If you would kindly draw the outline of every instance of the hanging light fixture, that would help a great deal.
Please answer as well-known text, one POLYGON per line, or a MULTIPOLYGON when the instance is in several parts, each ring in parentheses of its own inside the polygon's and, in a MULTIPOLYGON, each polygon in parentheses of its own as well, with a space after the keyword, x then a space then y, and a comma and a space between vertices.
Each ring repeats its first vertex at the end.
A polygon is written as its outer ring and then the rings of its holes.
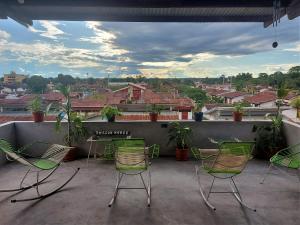
POLYGON ((275 48, 278 46, 277 37, 277 27, 280 22, 281 12, 280 8, 281 6, 281 1, 279 0, 273 0, 273 17, 272 24, 274 29, 275 35, 274 33, 275 39, 276 40, 272 43, 272 47, 275 48))

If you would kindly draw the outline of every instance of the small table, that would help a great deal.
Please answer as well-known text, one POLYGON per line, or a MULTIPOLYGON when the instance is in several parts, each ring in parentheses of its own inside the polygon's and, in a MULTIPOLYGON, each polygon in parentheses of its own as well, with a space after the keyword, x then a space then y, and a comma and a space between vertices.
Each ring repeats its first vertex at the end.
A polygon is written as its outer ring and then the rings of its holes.
MULTIPOLYGON (((87 167, 88 165, 90 156, 93 149, 93 144, 96 143, 101 142, 99 143, 103 142, 101 143, 107 142, 111 142, 112 140, 113 139, 109 137, 105 138, 96 138, 93 136, 92 136, 87 139, 87 142, 90 142, 89 150, 87 160, 87 167)), ((94 148, 93 155, 94 159, 98 158, 97 157, 97 154, 99 154, 96 149, 97 148, 94 148)), ((100 156, 102 156, 101 154, 100 156)))

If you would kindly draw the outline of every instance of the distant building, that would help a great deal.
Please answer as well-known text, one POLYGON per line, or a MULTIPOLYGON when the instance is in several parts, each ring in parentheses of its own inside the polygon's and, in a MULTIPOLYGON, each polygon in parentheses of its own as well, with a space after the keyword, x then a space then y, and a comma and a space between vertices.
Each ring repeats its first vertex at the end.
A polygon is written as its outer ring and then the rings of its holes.
POLYGON ((4 74, 4 84, 11 84, 22 83, 24 79, 28 78, 27 77, 26 75, 21 74, 17 74, 13 71, 9 74, 4 74))
POLYGON ((277 98, 276 93, 271 91, 267 91, 263 92, 259 92, 259 93, 254 95, 250 97, 246 97, 244 100, 250 104, 252 105, 250 106, 258 107, 269 108, 274 107, 276 106, 276 102, 277 98))
POLYGON ((232 104, 243 101, 246 96, 249 96, 249 94, 244 92, 234 91, 236 92, 231 92, 220 94, 219 96, 224 98, 224 103, 228 104, 232 104))

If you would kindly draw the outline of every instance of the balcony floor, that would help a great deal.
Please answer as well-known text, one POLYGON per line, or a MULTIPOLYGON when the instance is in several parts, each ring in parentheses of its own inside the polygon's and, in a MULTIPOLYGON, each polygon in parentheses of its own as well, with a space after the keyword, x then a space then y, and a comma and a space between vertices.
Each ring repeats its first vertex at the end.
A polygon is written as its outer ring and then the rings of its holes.
MULTIPOLYGON (((10 203, 10 199, 21 198, 35 195, 34 190, 27 191, 12 197, 9 193, 0 193, 0 225, 63 225, 68 224, 77 225, 116 224, 129 225, 137 224, 150 225, 160 224, 167 225, 183 224, 190 225, 194 224, 217 225, 241 225, 245 224, 282 225, 299 224, 300 216, 300 182, 296 176, 286 177, 276 170, 269 176, 264 185, 258 184, 262 174, 268 166, 266 162, 255 160, 249 163, 243 174, 237 177, 236 181, 247 204, 256 207, 257 213, 242 208, 231 194, 219 194, 211 196, 211 202, 218 208, 215 212, 210 210, 204 203, 199 192, 194 173, 195 161, 177 162, 172 158, 163 158, 152 162, 152 203, 151 208, 147 208, 145 190, 121 190, 115 204, 112 208, 106 207, 112 196, 115 179, 113 163, 90 160, 90 165, 87 169, 85 159, 65 164, 65 166, 81 167, 80 172, 64 190, 46 199, 36 202, 10 203)), ((22 166, 13 163, 0 167, 0 188, 14 187, 25 171, 22 166)), ((52 186, 53 182, 41 184, 41 194, 52 186)), ((130 177, 124 183, 139 184, 139 180, 130 177)), ((72 172, 65 167, 59 172, 66 177, 72 172)), ((216 187, 227 188, 225 181, 218 181, 216 187)), ((205 175, 204 181, 208 187, 210 178, 205 175)), ((55 175, 52 180, 60 181, 55 175)))

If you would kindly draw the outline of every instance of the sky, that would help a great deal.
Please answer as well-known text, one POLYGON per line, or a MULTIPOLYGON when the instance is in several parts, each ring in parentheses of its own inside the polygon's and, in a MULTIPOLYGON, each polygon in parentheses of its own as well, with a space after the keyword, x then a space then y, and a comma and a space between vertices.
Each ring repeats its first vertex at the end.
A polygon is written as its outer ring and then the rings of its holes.
POLYGON ((11 71, 24 74, 35 75, 41 75, 45 77, 56 77, 58 73, 69 74, 75 77, 122 77, 142 75, 147 77, 172 78, 196 77, 200 78, 207 77, 218 77, 223 74, 227 76, 234 75, 243 72, 249 72, 257 76, 259 72, 273 73, 277 71, 285 72, 292 66, 300 65, 300 17, 291 21, 284 17, 276 29, 271 26, 264 28, 262 23, 164 23, 102 22, 82 21, 78 22, 62 21, 35 21, 32 27, 27 28, 10 19, 6 20, 0 20, 0 76, 11 71), (272 48, 272 43, 276 40, 279 44, 276 49, 272 48))

